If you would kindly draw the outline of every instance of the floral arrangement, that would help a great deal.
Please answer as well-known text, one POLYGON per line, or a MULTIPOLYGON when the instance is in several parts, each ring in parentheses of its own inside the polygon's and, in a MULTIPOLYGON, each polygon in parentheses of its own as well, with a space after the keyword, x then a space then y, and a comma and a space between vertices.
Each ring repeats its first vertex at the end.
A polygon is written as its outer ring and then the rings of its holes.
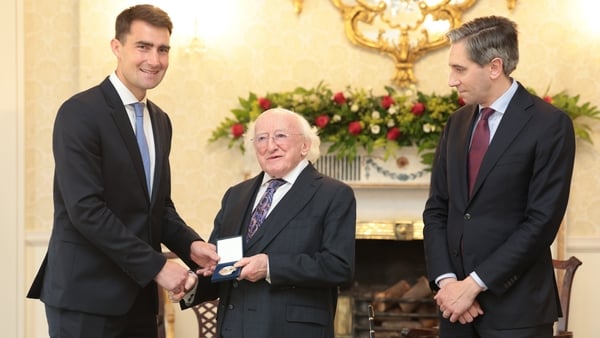
MULTIPOLYGON (((302 115, 318 129, 322 143, 331 144, 326 152, 336 154, 340 157, 354 158, 361 147, 369 154, 376 149, 383 149, 386 158, 393 155, 400 146, 417 146, 423 164, 431 165, 435 149, 443 128, 448 117, 464 103, 455 90, 446 95, 426 94, 412 88, 400 92, 392 87, 385 87, 385 94, 378 95, 369 90, 348 87, 342 91, 334 92, 326 85, 321 83, 313 88, 299 87, 290 92, 269 93, 260 97, 251 92, 247 99, 239 98, 239 107, 232 109, 233 117, 226 117, 213 132, 209 141, 214 142, 220 139, 227 139, 229 148, 236 146, 243 152, 244 148, 243 136, 249 123, 255 120, 259 114, 272 107, 282 107, 296 112, 302 115)), ((600 109, 587 103, 579 104, 579 96, 570 96, 564 92, 552 96, 544 95, 543 99, 568 113, 573 120, 584 116, 600 120, 600 109)), ((591 142, 589 125, 575 121, 576 134, 579 138, 591 142)))

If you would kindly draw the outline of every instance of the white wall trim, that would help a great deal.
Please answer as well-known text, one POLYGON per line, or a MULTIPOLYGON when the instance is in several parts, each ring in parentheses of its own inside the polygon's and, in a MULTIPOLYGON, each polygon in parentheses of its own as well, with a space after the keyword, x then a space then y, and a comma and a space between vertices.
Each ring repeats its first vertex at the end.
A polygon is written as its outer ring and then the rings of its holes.
POLYGON ((50 233, 50 231, 27 231, 25 235, 25 242, 26 246, 35 246, 33 247, 40 246, 47 246, 49 241, 50 233))
POLYGON ((567 250, 569 253, 584 252, 600 252, 600 236, 592 237, 586 237, 572 236, 567 238, 567 250))

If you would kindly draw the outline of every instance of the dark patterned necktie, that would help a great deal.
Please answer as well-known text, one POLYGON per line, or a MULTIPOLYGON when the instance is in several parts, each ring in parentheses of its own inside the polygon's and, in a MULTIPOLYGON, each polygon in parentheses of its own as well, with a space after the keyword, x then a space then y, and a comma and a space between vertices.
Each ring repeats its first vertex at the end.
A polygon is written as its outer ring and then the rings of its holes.
POLYGON ((141 155, 143 163, 146 181, 149 195, 152 191, 151 187, 150 166, 150 157, 149 150, 143 127, 143 116, 144 104, 140 102, 137 102, 132 104, 135 114, 136 119, 135 120, 135 132, 138 145, 141 155))
POLYGON ((274 193, 279 187, 285 183, 285 181, 281 179, 275 179, 270 181, 268 186, 264 194, 254 210, 252 214, 250 223, 248 227, 248 230, 246 239, 249 240, 256 232, 267 216, 270 207, 272 203, 274 193))
POLYGON ((481 110, 481 117, 475 129, 473 136, 469 153, 468 165, 469 185, 469 196, 471 196, 473 189, 481 164, 483 158, 488 148, 490 137, 490 132, 488 123, 488 119, 494 111, 493 109, 488 107, 481 110))

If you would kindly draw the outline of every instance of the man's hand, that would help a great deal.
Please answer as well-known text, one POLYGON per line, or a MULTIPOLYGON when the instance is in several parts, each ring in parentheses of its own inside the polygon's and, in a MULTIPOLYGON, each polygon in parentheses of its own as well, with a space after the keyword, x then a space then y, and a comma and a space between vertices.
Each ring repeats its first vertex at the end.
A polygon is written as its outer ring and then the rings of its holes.
POLYGON ((168 293, 169 300, 172 302, 178 302, 191 290, 195 287, 197 282, 198 282, 198 277, 195 272, 190 270, 189 272, 188 270, 188 276, 186 280, 182 291, 178 293, 177 293, 170 291, 168 293))
POLYGON ((188 290, 195 285, 197 278, 195 275, 191 276, 187 269, 178 263, 167 260, 165 264, 154 279, 158 285, 162 287, 168 291, 171 301, 176 301, 175 299, 177 296, 183 297, 188 290))
POLYGON ((479 303, 478 303, 476 299, 469 309, 460 316, 459 315, 458 321, 462 324, 470 323, 478 316, 483 314, 483 311, 479 303))
POLYGON ((479 315, 483 314, 483 310, 475 300, 476 296, 482 291, 481 287, 469 276, 465 280, 457 281, 454 279, 445 279, 440 282, 440 289, 434 298, 440 308, 443 317, 448 319, 451 322, 459 321, 463 323, 469 322, 479 315))
POLYGON ((217 254, 216 250, 216 246, 213 244, 201 241, 195 241, 191 243, 190 258, 201 267, 196 271, 197 274, 205 276, 209 276, 213 273, 220 258, 217 254))
POLYGON ((266 254, 259 254, 249 257, 245 257, 240 260, 234 264, 234 267, 242 267, 242 269, 238 280, 242 280, 245 279, 252 282, 256 282, 260 280, 265 279, 267 275, 268 257, 266 254))

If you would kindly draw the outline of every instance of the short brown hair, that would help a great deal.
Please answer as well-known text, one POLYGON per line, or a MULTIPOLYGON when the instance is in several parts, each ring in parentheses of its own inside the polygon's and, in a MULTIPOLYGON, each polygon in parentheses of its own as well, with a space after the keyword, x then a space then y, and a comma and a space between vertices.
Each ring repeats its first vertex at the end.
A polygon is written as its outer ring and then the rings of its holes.
POLYGON ((146 4, 142 5, 136 5, 128 8, 121 12, 116 19, 115 28, 115 38, 120 41, 130 32, 131 25, 133 21, 138 20, 143 21, 153 26, 163 28, 167 28, 170 35, 172 32, 173 24, 168 14, 158 7, 151 5, 146 4))

